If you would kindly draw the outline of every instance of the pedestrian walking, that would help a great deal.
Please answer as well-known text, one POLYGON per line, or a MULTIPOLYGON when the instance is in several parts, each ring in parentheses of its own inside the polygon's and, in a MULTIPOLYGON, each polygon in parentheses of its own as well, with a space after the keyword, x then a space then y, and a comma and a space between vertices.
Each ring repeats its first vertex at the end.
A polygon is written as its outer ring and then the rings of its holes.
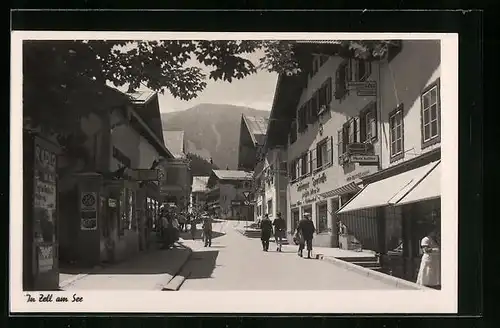
POLYGON ((277 218, 273 221, 275 240, 277 248, 276 250, 281 253, 282 249, 283 238, 285 238, 286 223, 284 219, 282 217, 280 212, 277 213, 277 218))
POLYGON ((315 229, 313 222, 312 222, 310 213, 305 212, 302 219, 299 221, 298 229, 304 240, 305 244, 299 244, 299 249, 298 254, 301 258, 303 255, 302 253, 305 245, 307 247, 308 254, 307 257, 310 260, 312 252, 312 242, 315 229))
POLYGON ((204 219, 202 227, 203 231, 204 246, 207 247, 211 247, 212 237, 212 224, 213 220, 211 216, 208 216, 204 218, 204 219))
POLYGON ((265 214, 264 218, 262 219, 260 224, 261 232, 261 239, 263 250, 267 252, 269 248, 269 240, 271 236, 273 228, 272 222, 269 218, 268 214, 265 214))
POLYGON ((441 267, 440 248, 438 240, 438 234, 434 229, 426 236, 421 240, 421 244, 422 256, 419 270, 416 283, 425 286, 433 288, 439 288, 441 284, 441 267))

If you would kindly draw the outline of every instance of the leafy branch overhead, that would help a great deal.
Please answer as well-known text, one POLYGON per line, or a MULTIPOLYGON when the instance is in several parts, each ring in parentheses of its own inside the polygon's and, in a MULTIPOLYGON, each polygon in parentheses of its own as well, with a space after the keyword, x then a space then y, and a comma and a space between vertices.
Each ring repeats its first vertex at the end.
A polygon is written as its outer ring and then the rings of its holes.
POLYGON ((334 55, 351 56, 367 59, 376 59, 384 56, 391 41, 331 41, 325 44, 320 42, 235 40, 215 41, 170 40, 150 41, 102 40, 66 41, 25 41, 23 45, 24 110, 32 125, 57 123, 48 121, 57 118, 60 123, 56 128, 73 130, 72 123, 76 123, 96 107, 105 107, 104 96, 99 91, 105 83, 110 83, 116 87, 127 87, 129 92, 146 87, 151 90, 163 93, 167 91, 174 97, 184 100, 193 99, 205 89, 208 80, 231 82, 235 79, 242 79, 260 70, 285 74, 298 74, 304 69, 307 56, 315 52, 323 52, 334 55), (262 54, 260 60, 254 64, 247 55, 256 52, 262 54), (84 85, 89 87, 86 95, 82 90, 84 85), (76 116, 68 112, 77 112, 76 116), (203 71, 200 64, 206 67, 203 71))

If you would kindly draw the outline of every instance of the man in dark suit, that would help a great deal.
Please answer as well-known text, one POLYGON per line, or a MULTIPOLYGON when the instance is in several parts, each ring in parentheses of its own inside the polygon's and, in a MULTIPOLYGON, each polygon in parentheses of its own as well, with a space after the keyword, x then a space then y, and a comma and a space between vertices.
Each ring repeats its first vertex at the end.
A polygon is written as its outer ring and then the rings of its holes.
MULTIPOLYGON (((315 230, 315 228, 314 224, 311 219, 311 214, 307 212, 303 214, 303 218, 299 221, 298 229, 304 240, 307 247, 308 254, 307 257, 309 259, 311 258, 312 250, 312 242, 315 230)), ((303 257, 302 256, 302 252, 305 244, 301 244, 299 248, 299 256, 303 257)))

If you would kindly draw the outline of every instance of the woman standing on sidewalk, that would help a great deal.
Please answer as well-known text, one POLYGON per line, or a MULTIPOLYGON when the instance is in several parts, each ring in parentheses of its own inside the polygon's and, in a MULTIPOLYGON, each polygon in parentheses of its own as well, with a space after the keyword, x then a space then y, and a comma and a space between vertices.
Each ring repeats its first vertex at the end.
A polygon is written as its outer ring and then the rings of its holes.
POLYGON ((421 241, 421 248, 423 253, 416 283, 418 284, 437 289, 440 289, 441 281, 440 249, 437 236, 438 236, 437 231, 432 231, 425 237, 421 241))

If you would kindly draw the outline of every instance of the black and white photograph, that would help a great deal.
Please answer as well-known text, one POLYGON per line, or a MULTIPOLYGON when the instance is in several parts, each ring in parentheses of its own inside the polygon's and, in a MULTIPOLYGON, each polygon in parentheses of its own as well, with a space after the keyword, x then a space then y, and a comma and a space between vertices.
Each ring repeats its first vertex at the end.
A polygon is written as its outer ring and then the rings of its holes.
POLYGON ((25 312, 318 313, 452 313, 457 311, 458 183, 458 38, 456 34, 384 33, 265 33, 117 32, 12 32, 11 179, 10 255, 11 311, 25 312))

